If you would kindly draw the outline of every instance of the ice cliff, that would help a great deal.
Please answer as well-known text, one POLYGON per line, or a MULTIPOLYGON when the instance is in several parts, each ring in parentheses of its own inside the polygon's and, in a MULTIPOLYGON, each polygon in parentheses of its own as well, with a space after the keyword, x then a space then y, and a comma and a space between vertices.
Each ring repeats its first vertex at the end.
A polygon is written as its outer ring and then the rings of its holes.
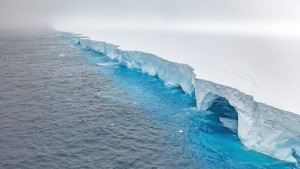
POLYGON ((166 85, 172 86, 181 87, 184 92, 196 97, 197 108, 201 110, 207 110, 214 102, 218 97, 223 97, 234 107, 238 114, 238 135, 242 143, 249 148, 275 158, 291 162, 299 162, 300 148, 300 116, 298 112, 289 112, 272 107, 255 101, 253 97, 233 88, 201 79, 196 78, 192 68, 189 65, 176 63, 166 60, 152 54, 136 51, 126 51, 119 49, 119 46, 103 42, 95 41, 70 33, 57 32, 56 35, 63 37, 72 43, 77 45, 84 50, 91 50, 97 53, 105 55, 110 58, 131 69, 137 69, 152 76, 157 76, 164 81, 166 85))
POLYGON ((242 143, 247 147, 254 150, 278 159, 293 162, 297 162, 295 155, 292 154, 294 150, 296 155, 300 153, 300 116, 296 114, 278 109, 258 102, 254 101, 252 96, 243 93, 236 89, 200 79, 195 79, 194 85, 197 102, 197 107, 201 110, 207 110, 218 97, 223 97, 227 99, 230 105, 234 107, 238 114, 238 135, 242 143))

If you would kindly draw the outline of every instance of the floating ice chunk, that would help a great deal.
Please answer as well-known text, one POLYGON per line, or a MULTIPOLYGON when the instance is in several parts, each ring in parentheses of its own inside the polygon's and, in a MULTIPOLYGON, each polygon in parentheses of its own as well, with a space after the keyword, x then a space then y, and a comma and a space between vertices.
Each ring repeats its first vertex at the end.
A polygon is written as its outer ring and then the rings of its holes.
POLYGON ((104 63, 95 63, 99 66, 110 66, 119 65, 119 63, 111 62, 106 62, 104 63))

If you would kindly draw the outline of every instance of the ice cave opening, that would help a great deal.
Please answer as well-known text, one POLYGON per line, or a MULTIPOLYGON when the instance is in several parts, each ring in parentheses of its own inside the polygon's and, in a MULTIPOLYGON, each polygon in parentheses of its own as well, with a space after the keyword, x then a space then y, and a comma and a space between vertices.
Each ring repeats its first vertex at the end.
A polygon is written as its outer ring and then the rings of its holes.
POLYGON ((206 97, 206 98, 208 102, 207 102, 209 106, 206 111, 210 111, 215 113, 218 122, 219 122, 225 127, 232 131, 232 132, 237 133, 238 127, 238 114, 234 107, 230 105, 230 104, 226 98, 218 96, 213 95, 213 97, 206 97), (211 100, 209 99, 207 98, 211 98, 211 100))

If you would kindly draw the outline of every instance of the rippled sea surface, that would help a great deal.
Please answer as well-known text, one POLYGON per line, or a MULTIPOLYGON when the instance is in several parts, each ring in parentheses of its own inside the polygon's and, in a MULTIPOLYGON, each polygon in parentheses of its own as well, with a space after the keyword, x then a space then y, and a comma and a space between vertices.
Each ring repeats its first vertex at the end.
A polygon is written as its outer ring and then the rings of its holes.
POLYGON ((10 35, 0 31, 0 168, 99 168, 198 168, 295 168, 296 165, 277 160, 247 149, 240 143, 235 130, 224 126, 220 119, 226 119, 237 120, 233 110, 222 100, 214 104, 210 111, 202 112, 195 110, 195 99, 185 94, 178 88, 172 88, 165 86, 163 82, 157 78, 114 64, 106 57, 90 51, 82 51, 76 45, 72 46, 65 40, 48 33, 39 33, 27 35, 10 35))

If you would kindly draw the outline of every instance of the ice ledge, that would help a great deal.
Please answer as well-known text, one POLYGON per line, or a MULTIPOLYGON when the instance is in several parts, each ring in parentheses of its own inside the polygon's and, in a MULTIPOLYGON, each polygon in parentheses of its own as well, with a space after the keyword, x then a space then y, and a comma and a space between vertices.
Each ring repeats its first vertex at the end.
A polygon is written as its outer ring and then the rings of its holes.
POLYGON ((204 80, 195 78, 194 70, 189 65, 176 63, 168 61, 152 54, 136 51, 125 51, 121 50, 115 45, 103 42, 94 41, 77 36, 71 33, 56 32, 56 35, 67 38, 71 43, 79 45, 82 50, 91 50, 105 55, 112 59, 120 61, 119 63, 131 69, 138 69, 152 76, 156 75, 168 85, 172 86, 181 87, 184 92, 196 96, 197 108, 203 110, 207 110, 218 97, 223 97, 227 99, 230 104, 235 108, 238 114, 238 135, 242 143, 249 148, 275 158, 291 162, 298 162, 300 151, 300 116, 294 113, 278 109, 255 101, 252 96, 246 94, 236 89, 204 80))

